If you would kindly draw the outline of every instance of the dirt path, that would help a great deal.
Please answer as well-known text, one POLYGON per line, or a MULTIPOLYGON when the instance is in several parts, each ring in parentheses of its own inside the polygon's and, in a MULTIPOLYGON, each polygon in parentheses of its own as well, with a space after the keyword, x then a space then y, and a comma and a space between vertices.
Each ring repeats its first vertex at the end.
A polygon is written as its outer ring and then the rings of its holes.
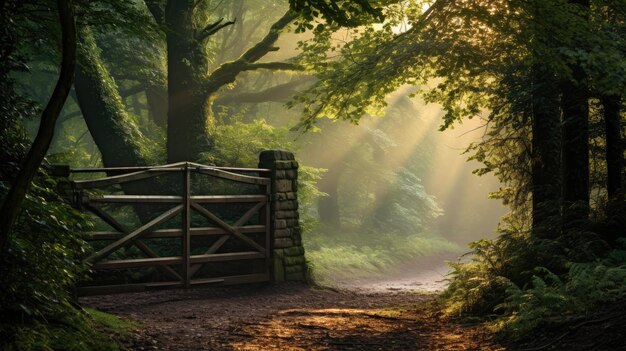
POLYGON ((253 286, 229 288, 199 288, 188 290, 175 290, 83 298, 81 303, 140 322, 143 327, 124 340, 124 344, 132 350, 408 350, 505 350, 487 339, 487 334, 478 327, 459 325, 433 312, 429 305, 435 295, 399 290, 377 292, 318 289, 296 284, 286 284, 278 286, 253 286))
POLYGON ((337 287, 344 290, 348 290, 365 293, 406 292, 434 293, 443 291, 447 285, 445 278, 450 268, 447 264, 440 262, 430 263, 427 267, 415 272, 415 266, 406 265, 411 269, 399 269, 395 272, 390 272, 383 277, 357 280, 337 284, 337 287))

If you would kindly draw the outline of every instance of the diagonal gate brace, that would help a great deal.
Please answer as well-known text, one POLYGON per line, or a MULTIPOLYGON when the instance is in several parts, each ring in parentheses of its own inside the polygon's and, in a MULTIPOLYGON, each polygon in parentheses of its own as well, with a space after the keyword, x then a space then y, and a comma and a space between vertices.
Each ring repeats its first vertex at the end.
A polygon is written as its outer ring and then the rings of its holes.
MULTIPOLYGON (((122 233, 127 235, 131 233, 126 227, 121 224, 111 216, 98 207, 88 205, 86 208, 96 215, 116 230, 122 233)), ((150 258, 156 258, 161 257, 158 255, 144 243, 140 239, 135 239, 132 243, 140 250, 150 258)), ((157 269, 161 270, 164 274, 168 275, 172 278, 179 280, 182 280, 182 277, 173 269, 169 266, 158 266, 157 269)))
MULTIPOLYGON (((258 203, 250 209, 232 226, 234 230, 237 230, 237 227, 244 225, 252 216, 266 204, 265 202, 258 203)), ((222 235, 216 242, 211 245, 205 253, 205 255, 212 254, 216 252, 229 238, 229 235, 222 235)), ((202 266, 202 264, 196 264, 189 270, 190 277, 194 275, 202 266)))
POLYGON ((195 203, 191 203, 191 207, 198 212, 224 229, 256 250, 262 253, 265 253, 265 248, 255 242, 251 239, 240 233, 237 229, 225 222, 215 215, 201 206, 195 203))
POLYGON ((90 263, 94 263, 99 260, 132 241, 138 238, 143 234, 160 224, 175 216, 182 211, 184 205, 178 205, 167 211, 145 224, 130 233, 124 237, 108 245, 104 248, 85 259, 85 262, 90 263))

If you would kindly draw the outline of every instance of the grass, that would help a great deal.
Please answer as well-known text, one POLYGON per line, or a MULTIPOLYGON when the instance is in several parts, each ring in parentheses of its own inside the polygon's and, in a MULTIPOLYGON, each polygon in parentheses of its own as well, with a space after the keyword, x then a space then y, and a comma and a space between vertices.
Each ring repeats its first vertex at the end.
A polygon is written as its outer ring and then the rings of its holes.
POLYGON ((136 322, 120 318, 118 316, 100 311, 92 308, 85 308, 86 313, 103 329, 110 333, 119 334, 127 334, 133 330, 138 328, 141 326, 136 322))
POLYGON ((439 237, 401 236, 386 235, 385 240, 368 240, 364 238, 357 239, 349 235, 344 235, 343 241, 334 235, 319 235, 311 240, 304 240, 305 249, 313 280, 324 285, 334 285, 338 282, 370 277, 381 276, 399 264, 414 261, 418 261, 428 256, 446 253, 457 253, 462 251, 458 245, 439 237))

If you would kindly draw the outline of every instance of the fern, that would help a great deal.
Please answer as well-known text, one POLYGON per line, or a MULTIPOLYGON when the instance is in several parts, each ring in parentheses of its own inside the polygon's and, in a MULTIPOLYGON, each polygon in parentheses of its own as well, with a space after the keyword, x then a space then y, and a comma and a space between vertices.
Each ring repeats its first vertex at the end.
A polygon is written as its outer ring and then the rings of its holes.
POLYGON ((488 241, 484 240, 473 244, 475 251, 471 263, 451 263, 453 270, 450 287, 444 296, 448 307, 447 313, 481 315, 488 315, 487 306, 492 306, 491 312, 497 313, 497 318, 490 323, 490 327, 501 335, 513 340, 520 339, 548 323, 559 323, 571 316, 580 315, 602 304, 626 298, 626 250, 618 249, 611 251, 603 258, 590 262, 567 262, 568 271, 561 276, 544 267, 535 267, 527 283, 520 286, 504 276, 499 276, 495 274, 506 269, 502 265, 507 260, 501 260, 503 250, 498 241, 488 241))

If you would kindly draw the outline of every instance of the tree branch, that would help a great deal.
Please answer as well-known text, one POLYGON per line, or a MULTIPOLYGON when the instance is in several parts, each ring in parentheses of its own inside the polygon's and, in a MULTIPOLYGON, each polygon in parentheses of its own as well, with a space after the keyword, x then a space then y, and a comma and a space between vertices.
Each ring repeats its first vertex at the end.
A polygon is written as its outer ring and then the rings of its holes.
POLYGON ((235 24, 236 20, 230 21, 224 23, 220 23, 224 20, 224 18, 220 18, 220 19, 213 23, 209 24, 197 34, 196 39, 201 42, 216 33, 220 30, 228 26, 235 24))
POLYGON ((287 11, 277 22, 273 24, 268 33, 263 39, 251 48, 249 49, 241 56, 239 60, 243 60, 251 63, 260 59, 270 51, 275 51, 273 44, 275 43, 283 29, 287 27, 297 16, 297 14, 291 11, 287 11))
POLYGON ((289 70, 302 71, 306 68, 302 65, 286 62, 263 62, 261 63, 257 63, 247 64, 243 67, 242 71, 256 70, 258 69, 281 70, 289 70))
POLYGON ((279 20, 272 25, 269 31, 263 39, 249 49, 236 60, 231 62, 224 63, 213 72, 209 77, 205 85, 206 93, 210 94, 216 91, 224 85, 233 82, 238 74, 243 71, 264 68, 271 68, 274 64, 276 69, 294 69, 295 65, 292 64, 291 68, 287 68, 286 63, 282 63, 282 65, 276 65, 273 62, 270 66, 266 64, 259 66, 250 65, 257 61, 268 53, 277 49, 273 44, 275 43, 283 29, 285 29, 293 20, 297 18, 297 14, 291 11, 287 11, 279 20), (280 66, 285 68, 277 68, 280 66))
POLYGON ((311 82, 314 77, 310 76, 306 76, 300 79, 295 79, 290 82, 274 86, 258 92, 246 92, 235 94, 230 94, 219 98, 213 103, 216 105, 225 105, 231 103, 250 103, 273 102, 287 102, 296 93, 295 88, 308 82, 311 82))
POLYGON ((204 0, 195 0, 192 6, 192 9, 198 8, 196 7, 199 6, 199 4, 204 0))

